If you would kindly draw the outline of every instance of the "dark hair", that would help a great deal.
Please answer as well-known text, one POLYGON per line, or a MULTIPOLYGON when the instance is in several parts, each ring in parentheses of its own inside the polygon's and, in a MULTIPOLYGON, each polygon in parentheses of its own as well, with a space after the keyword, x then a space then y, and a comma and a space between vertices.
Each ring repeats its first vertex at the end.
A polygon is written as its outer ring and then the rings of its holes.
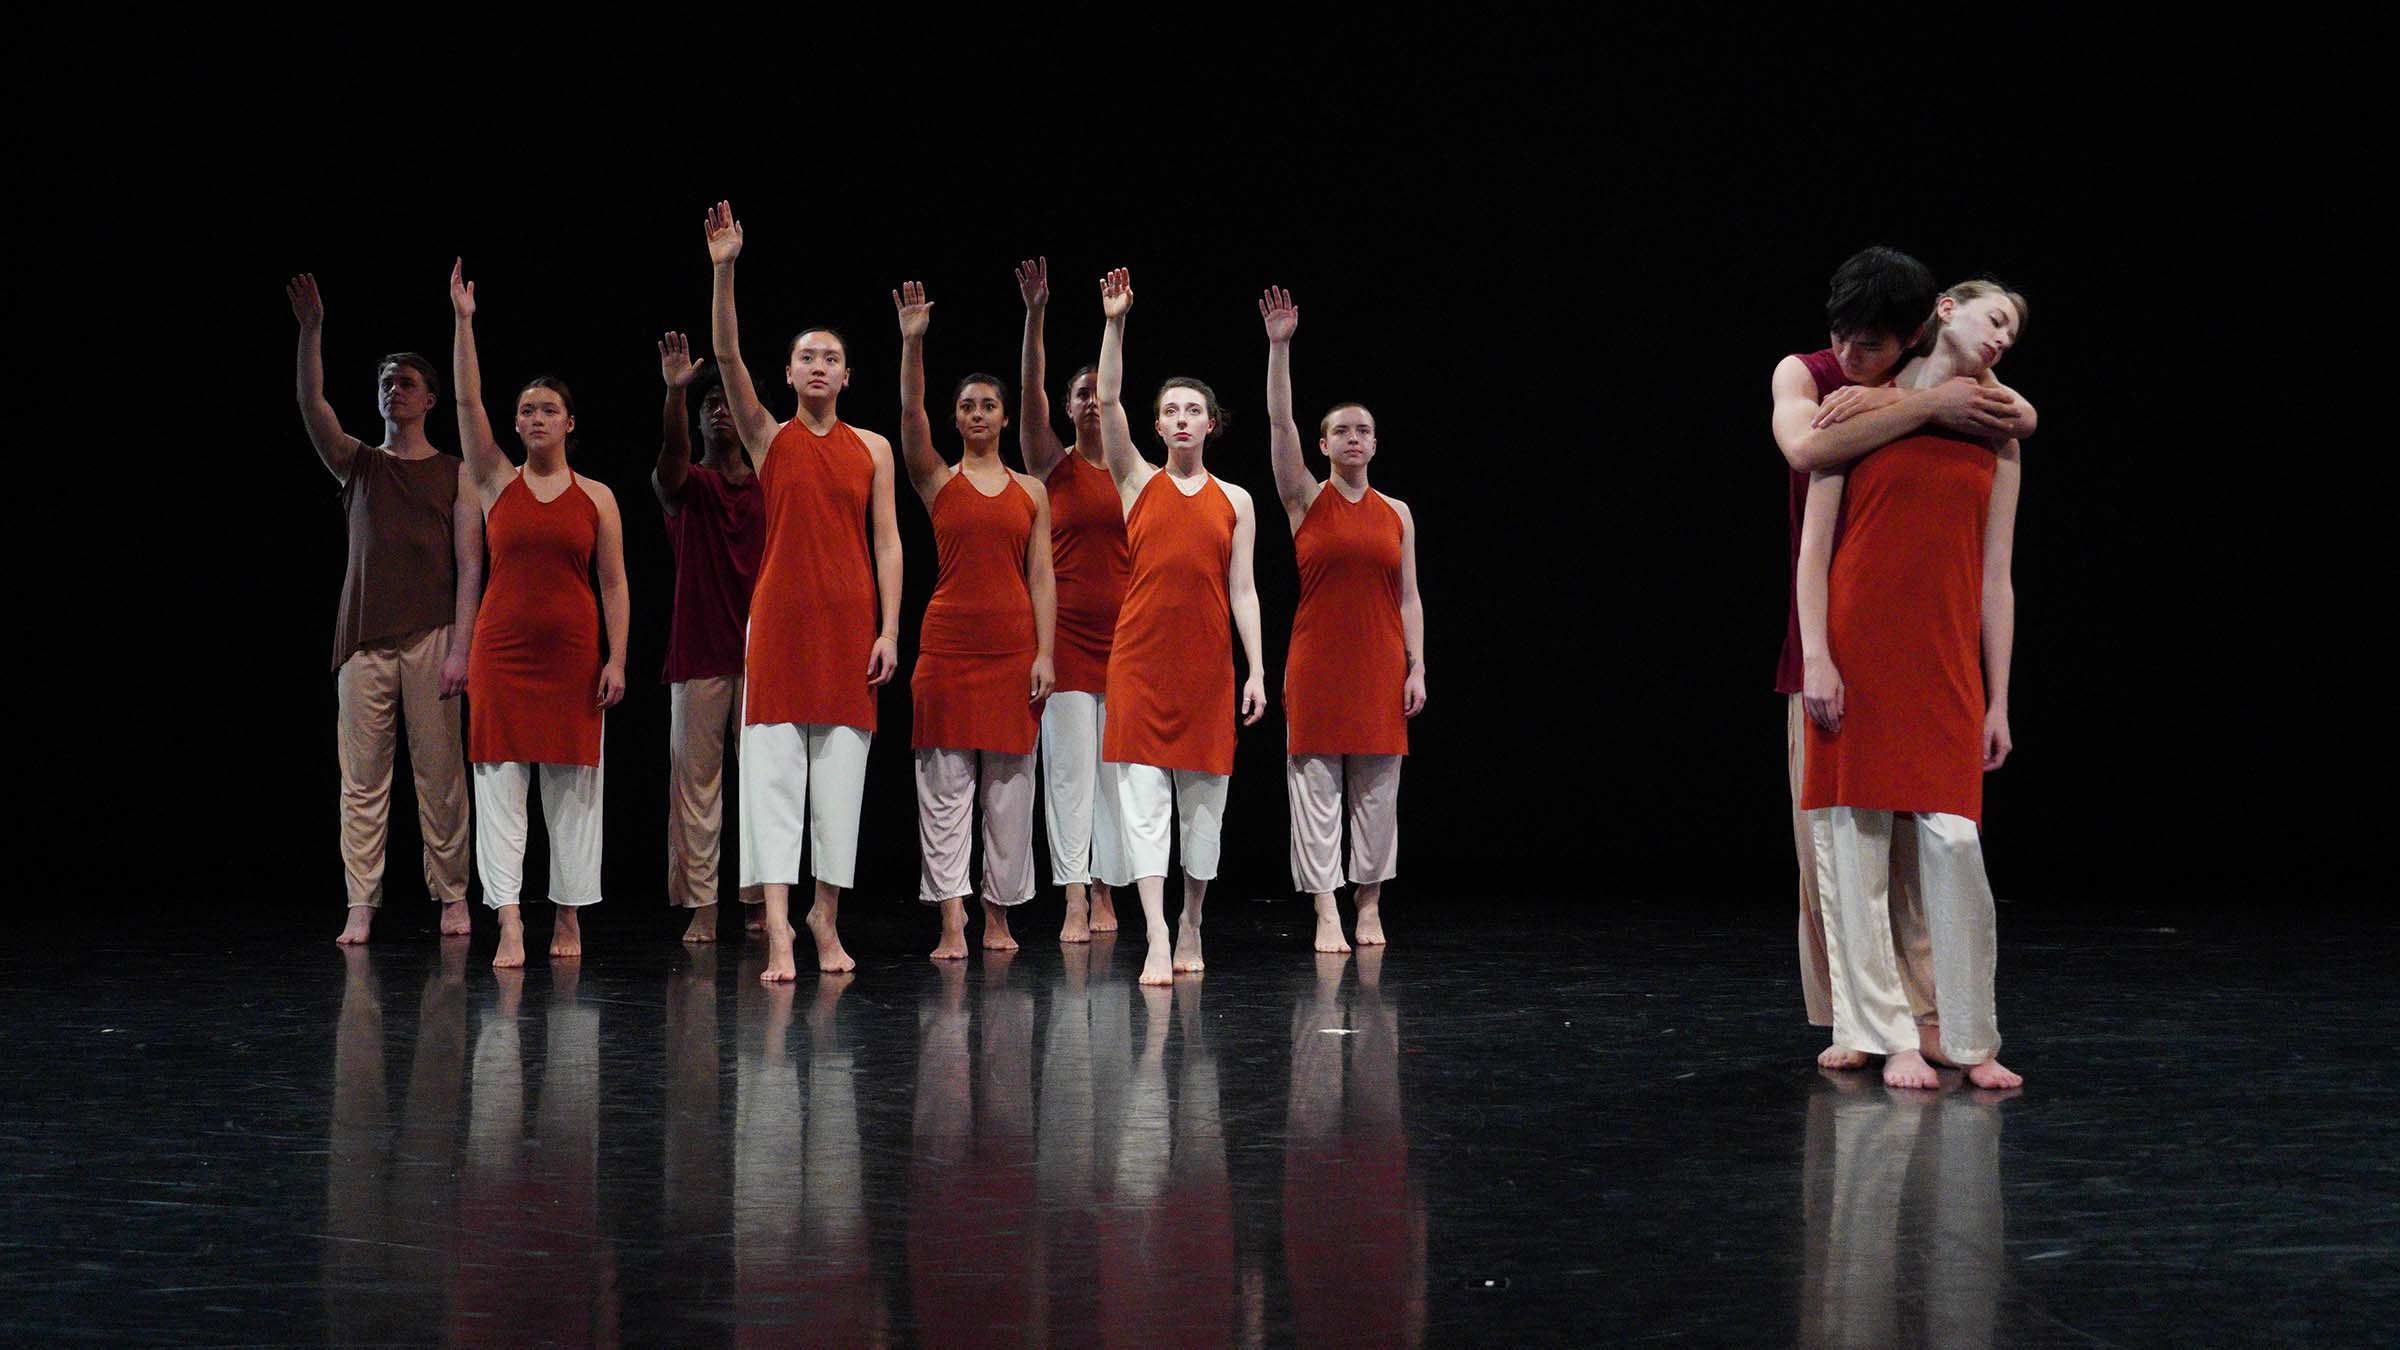
MULTIPOLYGON (((519 403, 526 392, 536 387, 548 389, 558 395, 569 418, 573 419, 575 415, 575 404, 573 395, 564 380, 554 376, 542 375, 529 380, 520 388, 519 403)), ((566 435, 565 448, 571 451, 576 445, 576 434, 570 430, 566 435)))
POLYGON ((786 360, 788 366, 792 352, 797 349, 800 339, 813 332, 823 332, 833 337, 841 350, 847 365, 849 353, 848 338, 840 330, 829 325, 812 325, 798 330, 787 345, 786 360))
POLYGON ((982 384, 994 387, 998 392, 1000 400, 1005 408, 1011 395, 1010 387, 1007 382, 993 375, 978 372, 969 374, 959 380, 953 391, 950 402, 955 405, 960 395, 971 385, 982 384))
POLYGON ((1154 418, 1166 393, 1170 388, 1181 387, 1197 390, 1203 397, 1213 427, 1203 444, 1212 443, 1227 430, 1230 418, 1213 389, 1203 381, 1193 378, 1178 376, 1163 381, 1153 399, 1154 418))
POLYGON ((385 355, 378 363, 378 376, 387 368, 397 366, 413 370, 418 373, 431 393, 438 399, 442 391, 442 385, 436 367, 424 356, 411 350, 385 355))
POLYGON ((1922 262, 1903 252, 1880 244, 1860 250, 1841 265, 1831 278, 1826 306, 1827 329, 1838 338, 1887 333, 1905 344, 1913 341, 1929 320, 1938 287, 1932 273, 1922 262))
POLYGON ((1371 422, 1374 415, 1365 404, 1355 401, 1346 401, 1333 404, 1320 420, 1320 440, 1326 437, 1335 414, 1344 410, 1354 408, 1367 413, 1371 422))
POLYGON ((1087 376, 1092 376, 1096 383, 1097 365, 1087 364, 1076 369, 1070 376, 1067 387, 1070 393, 1075 382, 1087 376))
MULTIPOLYGON (((1987 275, 1966 280, 1943 291, 1940 298, 1947 298, 1962 304, 1973 299, 1994 296, 2005 298, 2016 311, 2016 340, 2020 340, 2029 322, 2029 304, 2022 293, 2009 289, 2000 279, 1987 275)), ((1930 321, 1912 353, 1917 356, 1930 355, 1937 345, 1941 324, 1930 321)))
POLYGON ((685 396, 689 404, 695 408, 711 394, 723 397, 723 377, 717 368, 712 364, 703 366, 693 372, 685 388, 685 396))

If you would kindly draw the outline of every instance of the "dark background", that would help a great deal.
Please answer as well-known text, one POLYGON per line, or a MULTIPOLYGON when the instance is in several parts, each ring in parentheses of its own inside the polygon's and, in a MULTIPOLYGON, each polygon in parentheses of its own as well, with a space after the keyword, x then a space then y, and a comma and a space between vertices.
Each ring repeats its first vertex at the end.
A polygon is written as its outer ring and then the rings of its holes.
MULTIPOLYGON (((1097 20, 924 26, 941 58, 855 26, 726 24, 250 34, 241 57, 192 57, 189 104, 150 127, 141 209, 111 213, 98 229, 169 309, 158 332, 198 387, 205 434, 179 448, 154 611, 209 712, 178 731, 214 777, 169 783, 181 847, 226 863, 211 901, 331 920, 341 901, 327 641, 343 560, 337 496, 292 411, 287 275, 313 270, 325 291, 328 390, 348 430, 375 440, 374 358, 413 347, 448 369, 447 266, 465 255, 491 400, 540 372, 566 377, 579 398, 578 470, 612 484, 625 510, 633 618, 628 700, 610 714, 605 928, 662 929, 669 546, 646 479, 658 445, 657 335, 678 327, 708 345, 702 209, 729 196, 748 231, 740 278, 745 352, 779 416, 791 410, 774 358, 796 328, 830 322, 853 339, 847 421, 896 433, 894 285, 921 277, 937 303, 927 373, 937 391, 971 368, 1015 375, 1021 312, 1009 266, 1038 252, 1051 260, 1051 396, 1097 345, 1100 270, 1133 269, 1128 389, 1186 372, 1213 382, 1233 412, 1209 465, 1262 502, 1257 564, 1273 712, 1240 739, 1220 895, 1287 894, 1279 687, 1297 580, 1264 449, 1259 289, 1287 285, 1303 308, 1294 379, 1303 425, 1338 398, 1365 401, 1383 433, 1373 482, 1417 510, 1431 705, 1413 726, 1397 904, 1790 905, 1791 864, 1775 666, 1785 609, 1785 475, 1768 433, 1768 375, 1781 355, 1822 346, 1825 278, 1850 251, 1879 240, 1916 252, 1946 281, 1991 270, 2031 297, 2028 333, 2000 374, 2041 406, 2017 532, 2016 755, 1988 786, 1989 861, 2002 900, 2045 909, 2218 907, 2294 864, 2226 844, 2222 797, 2265 751, 2267 732, 2211 715, 2251 642, 2197 674, 2235 609, 2271 584, 2233 566, 2239 542, 2203 531, 2225 488, 2169 466, 2210 446, 2186 315, 2225 207, 2211 183, 2231 119, 2153 97, 2181 59, 2172 37, 2108 38, 2033 16, 1916 35, 1841 31, 1832 15, 1679 8, 1674 15, 1381 13, 1325 40, 1192 26, 1121 35, 1097 20)), ((884 691, 862 830, 861 904, 912 901, 916 871, 905 674, 884 691)), ((931 586, 931 529, 903 482, 904 664, 931 586)), ((396 792, 388 880, 396 904, 420 896, 412 795, 396 792)), ((428 432, 456 448, 446 400, 428 432)))

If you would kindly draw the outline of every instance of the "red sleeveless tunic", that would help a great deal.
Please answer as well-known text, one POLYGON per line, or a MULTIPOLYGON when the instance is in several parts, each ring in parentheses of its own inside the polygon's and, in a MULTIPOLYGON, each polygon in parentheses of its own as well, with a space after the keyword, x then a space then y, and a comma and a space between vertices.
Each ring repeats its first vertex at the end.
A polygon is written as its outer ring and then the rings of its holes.
POLYGON ((874 471, 871 451, 853 429, 838 421, 821 437, 796 416, 781 427, 758 474, 766 505, 766 543, 751 601, 747 644, 745 725, 791 723, 852 726, 872 733, 876 720, 875 688, 867 683, 868 664, 880 624, 876 583, 867 527, 874 471))
POLYGON ((525 762, 593 766, 600 760, 603 720, 598 684, 603 661, 600 618, 590 573, 598 535, 597 507, 571 471, 568 487, 548 503, 536 498, 519 470, 485 515, 490 567, 476 624, 469 666, 470 760, 475 763, 525 762))
POLYGON ((1845 717, 1838 735, 1809 724, 1803 810, 1842 805, 1865 809, 1947 813, 1980 820, 1985 690, 1979 650, 1985 519, 1997 461, 1993 452, 1972 442, 1921 433, 1892 443, 1854 463, 1845 484, 1843 528, 1829 573, 1828 644, 1845 686, 1845 717))
POLYGON ((1095 468, 1070 449, 1047 478, 1056 597, 1054 656, 1058 690, 1105 694, 1107 670, 1129 572, 1125 511, 1113 478, 1105 468, 1095 468))
POLYGON ((1126 519, 1131 570, 1108 669, 1109 706, 1103 738, 1103 761, 1230 775, 1235 747, 1235 679, 1229 640, 1230 610, 1227 575, 1237 514, 1212 475, 1188 498, 1163 469, 1143 487, 1126 519))
POLYGON ((1395 510, 1371 488, 1354 504, 1330 481, 1318 491, 1294 539, 1302 588, 1287 656, 1284 690, 1289 755, 1406 754, 1407 724, 1403 705, 1407 666, 1399 600, 1404 528, 1395 510))
POLYGON ((1039 729, 1040 707, 1029 700, 1031 668, 1039 647, 1025 567, 1037 506, 1013 476, 998 494, 987 496, 962 472, 954 472, 936 494, 931 513, 938 552, 938 579, 922 623, 918 660, 911 678, 913 702, 912 745, 918 748, 973 749, 1020 755, 1033 752, 1039 729))

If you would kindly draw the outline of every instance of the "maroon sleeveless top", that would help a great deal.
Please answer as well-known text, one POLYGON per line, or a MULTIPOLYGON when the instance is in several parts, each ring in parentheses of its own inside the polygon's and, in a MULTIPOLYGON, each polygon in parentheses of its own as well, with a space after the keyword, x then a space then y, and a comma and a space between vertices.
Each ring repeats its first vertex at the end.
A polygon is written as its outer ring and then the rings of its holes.
MULTIPOLYGON (((1788 695, 1803 691, 1803 661, 1800 623, 1797 609, 1796 578, 1805 505, 1811 474, 1787 469, 1788 493, 1789 549, 1787 571, 1787 630, 1778 666, 1777 692, 1788 695)), ((1843 372, 1831 347, 1799 356, 1814 378, 1819 401, 1852 383, 1843 372)))

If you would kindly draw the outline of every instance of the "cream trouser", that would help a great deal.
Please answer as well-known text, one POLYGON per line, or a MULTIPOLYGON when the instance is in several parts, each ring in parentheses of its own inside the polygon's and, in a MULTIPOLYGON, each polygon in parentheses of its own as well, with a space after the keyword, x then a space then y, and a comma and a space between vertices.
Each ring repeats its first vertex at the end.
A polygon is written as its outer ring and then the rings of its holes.
POLYGON ((804 839, 815 879, 844 890, 853 886, 870 731, 841 725, 778 723, 746 725, 742 728, 738 769, 741 788, 741 880, 744 902, 753 902, 751 888, 768 884, 796 884, 800 879, 804 839))
POLYGON ((476 854, 487 906, 495 909, 521 903, 523 859, 528 831, 527 799, 530 780, 538 770, 544 818, 549 838, 549 900, 556 905, 581 906, 601 901, 603 776, 605 749, 600 763, 590 766, 514 762, 474 764, 473 777, 476 817, 476 854))
POLYGON ((1378 884, 1394 877, 1396 870, 1397 798, 1403 755, 1297 756, 1287 756, 1286 774, 1291 820, 1291 868, 1295 889, 1311 895, 1333 893, 1341 883, 1340 851, 1345 799, 1350 842, 1348 879, 1353 885, 1378 884))
POLYGON ((459 702, 440 699, 440 672, 448 651, 448 624, 366 647, 353 654, 337 671, 337 752, 341 782, 340 839, 349 906, 379 906, 382 898, 391 782, 396 747, 395 720, 405 726, 417 797, 426 885, 431 898, 442 903, 464 900, 469 885, 468 800, 460 733, 459 702))
MULTIPOLYGON (((667 894, 671 906, 700 907, 718 904, 722 847, 722 788, 727 732, 743 705, 743 677, 722 675, 671 684, 667 894)), ((758 904, 764 895, 744 893, 743 901, 758 904)))
POLYGON ((1039 746, 1045 805, 1045 827, 1055 885, 1082 885, 1123 869, 1111 862, 1122 846, 1114 792, 1098 790, 1103 778, 1100 751, 1105 720, 1105 698, 1090 692, 1072 691, 1052 694, 1045 703, 1039 746))
POLYGON ((998 905, 1016 905, 1031 898, 1035 890, 1032 826, 1035 786, 1034 755, 919 747, 914 755, 921 854, 920 900, 928 904, 968 896, 972 818, 980 800, 984 853, 982 899, 998 905))
MULTIPOLYGON (((1807 719, 1800 694, 1791 694, 1787 704, 1787 767, 1799 879, 1798 952, 1803 996, 1810 1024, 1830 1027, 1834 1021, 1829 965, 1819 893, 1816 848, 1809 816, 1800 806, 1804 786, 1807 719)), ((1891 894, 1891 921, 1901 976, 1913 1014, 1921 1024, 1935 1018, 1935 985, 1932 955, 1917 878, 1914 832, 1904 832, 1894 837, 1891 894)))
POLYGON ((1994 1057, 2000 1044, 1994 1007, 1996 955, 1994 903, 1984 866, 1978 827, 1962 816, 1932 813, 1896 814, 1838 806, 1809 812, 1829 962, 1835 1044, 1885 1056, 1918 1048, 1918 1034, 1895 945, 1890 891, 1912 860, 1930 938, 1943 1056, 1969 1066, 1994 1057), (1895 835, 1913 838, 1914 850, 1895 846, 1895 835))
POLYGON ((1139 764, 1103 762, 1102 789, 1115 795, 1121 836, 1119 857, 1105 860, 1119 868, 1115 874, 1103 873, 1101 879, 1113 887, 1127 886, 1139 878, 1168 875, 1170 824, 1179 817, 1181 861, 1187 879, 1209 881, 1217 875, 1224 813, 1230 776, 1139 764))

